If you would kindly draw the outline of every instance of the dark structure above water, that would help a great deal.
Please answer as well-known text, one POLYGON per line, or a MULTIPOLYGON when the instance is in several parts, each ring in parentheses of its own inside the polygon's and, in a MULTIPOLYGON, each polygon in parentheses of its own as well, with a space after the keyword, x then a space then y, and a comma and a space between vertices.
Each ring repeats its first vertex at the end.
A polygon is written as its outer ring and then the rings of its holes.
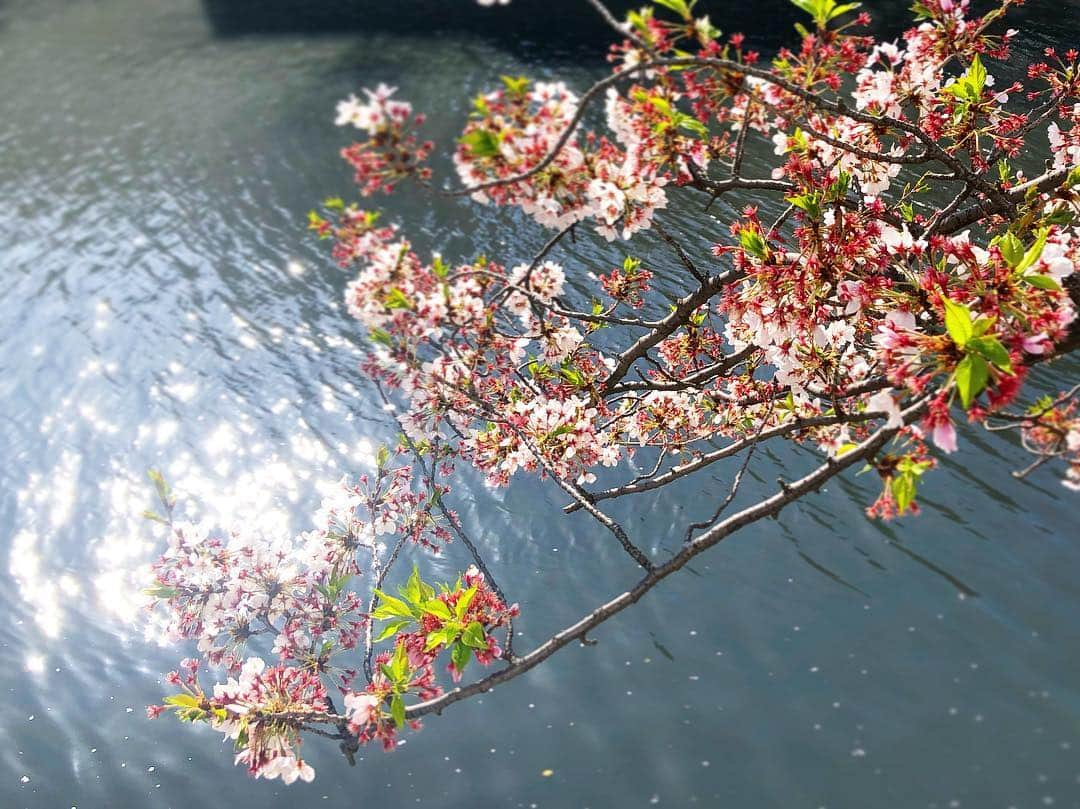
MULTIPOLYGON (((343 32, 405 34, 413 36, 436 36, 466 32, 485 39, 504 49, 542 52, 548 59, 552 55, 580 56, 600 53, 612 39, 612 31, 584 0, 512 0, 508 6, 481 7, 475 0, 341 0, 332 3, 316 0, 202 0, 208 18, 219 37, 285 34, 339 34, 343 32)), ((725 32, 744 31, 751 45, 768 53, 796 38, 791 25, 803 16, 786 0, 700 0, 697 11, 710 14, 713 24, 725 32)), ((880 32, 899 33, 910 20, 908 0, 879 0, 868 4, 875 15, 875 26, 880 32)), ((648 4, 646 0, 608 0, 607 5, 620 19, 626 10, 648 4)))

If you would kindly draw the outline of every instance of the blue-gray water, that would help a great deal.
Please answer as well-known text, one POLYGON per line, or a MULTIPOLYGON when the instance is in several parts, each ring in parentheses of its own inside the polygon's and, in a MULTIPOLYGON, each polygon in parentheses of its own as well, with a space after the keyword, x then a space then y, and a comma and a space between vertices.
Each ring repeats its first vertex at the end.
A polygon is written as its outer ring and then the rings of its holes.
MULTIPOLYGON (((143 470, 157 466, 204 510, 303 528, 325 482, 361 470, 390 427, 355 369, 360 330, 339 305, 347 278, 304 233, 304 212, 325 195, 349 196, 349 172, 335 155, 347 134, 331 126, 335 100, 383 80, 434 113, 431 130, 447 144, 465 116, 464 100, 505 73, 564 77, 580 89, 601 66, 578 59, 575 17, 536 19, 538 3, 514 0, 522 29, 471 10, 465 26, 419 17, 406 0, 380 4, 381 18, 341 10, 352 4, 240 3, 188 0, 0 0, 0 763, 0 808, 13 807, 535 807, 1002 807, 1080 806, 1080 564, 1075 500, 1049 471, 1015 483, 1008 472, 1026 460, 1013 442, 980 434, 930 477, 923 518, 883 527, 862 518, 869 483, 852 478, 725 543, 597 633, 599 646, 567 649, 523 679, 435 718, 392 755, 372 750, 351 770, 330 744, 309 743, 316 783, 291 787, 248 780, 216 733, 143 717, 181 651, 145 645, 132 613, 131 580, 162 542, 137 515, 152 502, 143 470)), ((522 649, 632 582, 636 571, 586 517, 557 517, 560 495, 526 480, 493 494, 474 481, 457 489, 455 501, 512 598, 524 604, 522 649)), ((420 246, 462 256, 492 246, 510 263, 541 245, 545 235, 513 214, 448 203, 407 191, 384 206, 420 246)), ((672 525, 726 487, 727 468, 658 498, 621 506, 617 512, 655 554, 679 542, 672 525)), ((1080 41, 1080 10, 1051 0, 1032 1, 1025 13, 1034 35, 1027 51, 1080 41)), ((573 271, 606 270, 618 250, 585 238, 558 256, 573 271)), ((740 25, 775 46, 790 29, 768 5, 755 22, 750 3, 730 3, 740 25)), ((756 469, 756 491, 808 460, 785 452, 756 469)), ((1039 375, 1035 387, 1055 391, 1079 370, 1073 361, 1039 375)), ((434 579, 466 564, 461 547, 426 563, 434 579)), ((723 2, 713 2, 714 22, 729 29, 723 2)))

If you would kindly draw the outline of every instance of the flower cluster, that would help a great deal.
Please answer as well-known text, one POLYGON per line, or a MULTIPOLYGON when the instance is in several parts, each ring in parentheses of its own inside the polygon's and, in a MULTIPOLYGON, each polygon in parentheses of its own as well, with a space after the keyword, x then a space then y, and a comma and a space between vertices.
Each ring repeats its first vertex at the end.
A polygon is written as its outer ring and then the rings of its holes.
POLYGON ((504 77, 504 87, 474 100, 474 120, 469 123, 453 158, 462 181, 477 188, 472 197, 478 201, 517 206, 543 226, 562 229, 591 217, 596 220, 596 230, 611 241, 620 235, 625 239, 637 231, 649 228, 654 211, 667 207, 665 188, 668 179, 659 166, 632 147, 636 141, 629 130, 615 133, 626 137, 621 147, 611 140, 591 134, 564 142, 563 137, 574 123, 579 107, 579 98, 562 83, 531 83, 526 80, 504 77))
POLYGON ((1071 490, 1080 492, 1080 408, 1075 397, 1078 392, 1074 390, 1055 399, 1043 396, 1029 408, 1022 422, 1022 434, 1025 445, 1038 459, 1036 463, 1055 458, 1063 458, 1067 464, 1064 485, 1071 490))
POLYGON ((397 732, 407 724, 416 729, 420 723, 407 720, 404 696, 411 693, 423 700, 437 697, 442 691, 436 680, 434 665, 441 652, 450 651, 448 671, 455 682, 459 681, 466 666, 473 657, 485 666, 502 657, 503 651, 493 633, 518 614, 517 605, 508 606, 490 589, 482 573, 474 565, 451 587, 442 586, 440 593, 422 580, 415 566, 406 584, 399 588, 399 598, 377 590, 379 603, 371 616, 377 620, 385 622, 375 641, 394 637, 394 647, 376 656, 373 674, 364 690, 347 692, 344 701, 349 729, 362 744, 378 738, 388 750, 394 746, 397 732))
MULTIPOLYGON (((205 721, 234 741, 237 761, 256 777, 311 781, 315 772, 299 755, 304 727, 322 723, 353 727, 350 740, 358 744, 378 738, 391 745, 408 694, 426 699, 440 693, 432 665, 442 648, 431 648, 395 681, 387 679, 389 652, 381 652, 365 693, 349 690, 357 672, 339 657, 363 647, 370 657, 372 644, 392 636, 400 649, 416 641, 413 635, 395 633, 399 625, 373 639, 368 608, 351 586, 361 574, 359 560, 368 557, 378 566, 386 537, 393 536, 435 549, 450 538, 433 511, 443 490, 434 484, 423 492, 413 491, 410 467, 391 467, 389 451, 379 450, 376 475, 361 477, 356 485, 343 484, 324 501, 316 517, 318 528, 291 539, 262 537, 234 531, 219 539, 198 523, 170 523, 167 550, 153 567, 154 582, 146 591, 156 614, 163 619, 149 628, 164 642, 195 641, 200 658, 186 658, 178 671, 168 673, 165 682, 182 689, 146 711, 153 718, 172 710, 183 721, 205 721), (226 669, 231 676, 205 693, 197 674, 202 663, 226 669), (347 717, 335 715, 326 689, 333 683, 344 692, 347 717), (273 666, 247 652, 255 644, 268 649, 278 660, 273 666), (358 722, 355 713, 369 699, 370 722, 358 722)), ((487 633, 506 622, 517 611, 504 608, 473 568, 465 574, 465 586, 440 596, 439 604, 463 605, 460 616, 484 628, 484 646, 476 649, 476 658, 485 665, 502 653, 487 633), (466 596, 476 604, 467 610, 466 596)), ((176 499, 157 475, 159 493, 170 514, 176 499)), ((451 658, 451 668, 459 675, 462 667, 460 655, 451 658)))
POLYGON ((1080 104, 1075 104, 1064 117, 1070 124, 1068 129, 1063 131, 1058 122, 1052 122, 1048 128, 1048 137, 1051 150, 1054 160, 1054 168, 1059 169, 1069 168, 1080 164, 1080 119, 1080 104))
POLYGON ((373 478, 361 477, 357 486, 342 484, 336 496, 325 499, 316 518, 319 528, 293 537, 267 537, 238 528, 219 538, 205 524, 177 523, 170 526, 167 550, 153 566, 154 582, 146 591, 165 620, 154 628, 162 642, 195 641, 199 652, 212 664, 235 670, 243 663, 244 646, 254 637, 273 635, 275 652, 283 659, 329 665, 323 648, 355 649, 365 624, 359 596, 346 585, 359 571, 357 553, 377 554, 386 535, 401 534, 422 545, 435 545, 447 539, 446 529, 431 514, 431 495, 412 491, 410 468, 383 469, 373 478))
POLYGON ((338 126, 350 125, 368 134, 368 140, 354 144, 342 151, 342 157, 355 169, 355 179, 361 194, 366 196, 380 191, 389 192, 402 179, 414 176, 422 180, 430 177, 430 169, 421 166, 432 150, 433 143, 419 141, 413 129, 423 124, 423 115, 413 116, 411 104, 390 98, 397 89, 381 84, 374 90, 364 90, 367 100, 363 103, 353 94, 338 104, 335 122, 338 126))
POLYGON ((213 687, 212 696, 205 693, 198 682, 196 661, 185 660, 185 675, 172 671, 166 678, 169 683, 181 687, 181 692, 166 698, 164 704, 148 707, 148 715, 153 718, 170 709, 184 722, 204 721, 233 741, 236 748, 235 764, 244 765, 254 778, 280 779, 288 785, 298 780, 310 782, 314 779, 315 771, 300 755, 302 737, 299 728, 299 719, 311 720, 329 713, 325 689, 316 672, 282 665, 268 667, 260 657, 249 657, 240 668, 237 676, 213 687))
POLYGON ((601 277, 600 282, 605 292, 615 300, 639 310, 644 304, 644 296, 648 293, 650 281, 653 275, 651 271, 642 268, 640 260, 628 257, 622 266, 614 269, 608 274, 601 277))

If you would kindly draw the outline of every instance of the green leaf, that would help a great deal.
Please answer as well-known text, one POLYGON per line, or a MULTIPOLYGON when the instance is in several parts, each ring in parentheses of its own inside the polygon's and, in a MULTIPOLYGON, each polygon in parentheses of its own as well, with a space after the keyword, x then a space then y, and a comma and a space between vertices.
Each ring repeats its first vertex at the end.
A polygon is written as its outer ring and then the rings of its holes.
POLYGON ((162 599, 166 599, 174 597, 180 593, 175 589, 162 584, 156 584, 142 590, 143 594, 153 597, 162 599))
POLYGON ((908 473, 916 475, 918 477, 931 468, 932 463, 928 461, 916 461, 910 456, 904 456, 897 462, 897 469, 902 473, 908 473))
POLYGON ((793 143, 793 146, 789 147, 788 151, 794 151, 799 154, 808 154, 810 147, 810 142, 807 135, 802 129, 797 127, 792 134, 790 139, 793 143))
POLYGON ((463 592, 459 598, 455 605, 455 617, 460 620, 465 614, 474 599, 477 592, 477 587, 473 586, 463 592))
POLYGON ((1022 280, 1029 285, 1036 288, 1049 291, 1061 291, 1062 287, 1053 277, 1044 275, 1034 274, 1023 275, 1022 280))
POLYGON ((343 211, 345 207, 344 201, 338 197, 331 197, 323 200, 323 206, 330 210, 343 211))
POLYGON ((834 19, 860 7, 861 3, 838 4, 835 0, 790 0, 796 7, 811 15, 818 28, 825 28, 827 23, 834 19))
POLYGON ((980 337, 970 340, 967 347, 969 351, 974 351, 1004 372, 1013 374, 1009 353, 996 337, 990 336, 988 337, 980 337))
POLYGON ((408 618, 412 618, 416 617, 412 609, 404 602, 398 599, 388 595, 379 590, 374 590, 375 594, 379 597, 380 601, 378 606, 372 614, 376 619, 383 620, 395 616, 408 618))
POLYGON ((372 341, 389 347, 392 345, 392 339, 390 333, 378 327, 369 329, 369 336, 372 341))
POLYGON ((445 626, 428 634, 425 643, 425 651, 431 651, 440 646, 448 646, 457 639, 459 632, 458 628, 453 626, 445 626))
POLYGON ((538 362, 535 358, 531 358, 528 364, 527 369, 533 378, 542 379, 546 379, 551 377, 552 373, 549 367, 538 362))
MULTIPOLYGON (((794 27, 802 39, 805 39, 811 36, 811 31, 799 22, 795 22, 794 27)), ((790 67, 790 63, 788 59, 776 58, 773 61, 773 65, 779 70, 784 70, 790 67)))
POLYGON ((675 117, 676 125, 681 128, 691 132, 702 138, 707 138, 709 134, 707 126, 695 117, 682 113, 676 113, 675 117))
POLYGON ((488 645, 485 632, 483 626, 478 622, 474 621, 469 624, 461 635, 461 642, 474 649, 483 650, 487 649, 488 645))
POLYGON ((841 169, 836 179, 831 183, 827 192, 827 197, 829 201, 843 200, 847 196, 850 186, 851 178, 851 174, 841 169))
POLYGON ((500 138, 495 134, 485 129, 477 129, 464 135, 459 139, 469 150, 471 156, 478 158, 489 158, 499 155, 500 138))
POLYGON ((989 367, 986 360, 978 354, 967 354, 958 364, 955 369, 954 376, 963 406, 967 409, 982 390, 986 387, 989 377, 989 367))
POLYGON ((561 436, 573 432, 575 428, 573 425, 564 424, 557 427, 547 433, 543 440, 547 440, 561 436))
POLYGON ((627 14, 627 20, 640 34, 649 35, 650 31, 648 22, 653 18, 653 9, 649 7, 644 7, 640 12, 636 11, 629 11, 627 14))
POLYGON ((431 599, 420 604, 420 607, 423 612, 447 621, 453 618, 452 614, 446 603, 438 599, 431 599))
POLYGON ((392 718, 397 728, 404 728, 406 721, 405 705, 401 695, 394 695, 391 701, 391 712, 392 718))
POLYGON ((163 701, 165 704, 189 708, 199 708, 201 702, 195 697, 188 694, 177 694, 166 697, 163 701))
POLYGON ((380 642, 396 634, 404 627, 412 623, 410 619, 401 618, 389 621, 384 625, 377 635, 373 637, 373 642, 380 642))
POLYGON ((962 101, 970 102, 976 102, 980 100, 986 85, 987 73, 978 54, 973 57, 971 65, 965 73, 944 87, 943 91, 962 101))
POLYGON ((1022 273, 1036 262, 1041 256, 1049 234, 1049 229, 1041 229, 1035 242, 1015 267, 1017 273, 1022 273))
POLYGON ((474 112, 474 116, 482 118, 490 114, 490 108, 486 99, 483 94, 479 94, 473 99, 472 104, 474 112))
POLYGON ((819 220, 821 217, 821 194, 818 192, 810 192, 799 195, 786 197, 790 204, 806 213, 811 220, 819 220))
POLYGON ((715 40, 721 36, 722 32, 713 25, 708 15, 698 18, 695 22, 695 29, 699 37, 699 41, 708 42, 715 40))
POLYGON ((418 568, 414 563, 412 571, 405 586, 400 588, 400 592, 405 600, 414 604, 418 604, 424 600, 423 595, 423 590, 418 568))
POLYGON ((1044 395, 1038 399, 1026 409, 1026 414, 1032 416, 1040 416, 1046 413, 1054 407, 1054 399, 1048 395, 1044 395))
POLYGON ((565 380, 576 387, 583 387, 586 382, 586 376, 579 370, 572 367, 562 367, 559 373, 565 380))
POLYGON ((860 8, 862 4, 858 2, 836 5, 834 4, 830 11, 828 11, 828 21, 860 8))
POLYGON ((1005 184, 1010 179, 1012 171, 1008 161, 1004 159, 1000 159, 997 164, 999 179, 1000 183, 1005 184))
POLYGON ((318 588, 329 601, 335 602, 341 594, 351 578, 351 574, 345 573, 330 580, 325 587, 318 588))
POLYGON ((1048 215, 1044 217, 1043 221, 1049 225, 1054 225, 1067 226, 1072 224, 1075 219, 1074 215, 1064 204, 1056 208, 1048 215))
POLYGON ((899 474, 892 477, 890 481, 890 490, 897 508, 898 514, 905 514, 916 497, 916 486, 915 477, 910 474, 899 474))
POLYGON ((451 658, 455 668, 460 672, 464 670, 468 663, 472 655, 472 650, 467 646, 462 643, 456 643, 451 650, 451 658))
POLYGON ((530 80, 525 76, 513 77, 503 74, 500 78, 504 85, 509 95, 517 97, 522 96, 526 93, 530 80))
POLYGON ((156 469, 151 469, 147 471, 147 475, 154 485, 157 495, 162 504, 168 511, 175 505, 176 499, 172 492, 171 488, 160 471, 156 469))
POLYGON ((401 309, 410 309, 413 305, 406 295, 399 289, 395 287, 388 292, 384 300, 384 304, 387 308, 392 310, 401 309))
POLYGON ((768 258, 768 246, 761 234, 756 229, 747 227, 740 230, 739 235, 740 247, 763 262, 768 258))
POLYGON ((942 294, 945 313, 944 318, 947 332, 956 345, 962 348, 972 336, 973 332, 972 318, 970 309, 965 305, 957 303, 942 294))
POLYGON ((1022 242, 1012 233, 1008 232, 997 241, 997 245, 1003 257, 1011 267, 1016 268, 1024 256, 1025 250, 1022 242))
POLYGON ((651 95, 643 90, 636 90, 632 96, 635 101, 647 103, 664 116, 671 117, 674 111, 670 103, 666 98, 656 95, 651 95))
POLYGON ((965 75, 970 87, 976 98, 980 96, 986 84, 987 72, 981 61, 979 54, 975 53, 971 65, 965 75))
POLYGON ((666 8, 677 14, 685 20, 691 18, 691 10, 686 0, 652 0, 657 5, 666 8))
POLYGON ((972 324, 973 330, 973 338, 981 337, 986 334, 997 321, 997 316, 980 315, 972 324))
POLYGON ((402 642, 397 644, 392 658, 390 664, 390 669, 393 675, 392 679, 395 684, 403 684, 408 677, 409 671, 408 655, 404 643, 402 642))

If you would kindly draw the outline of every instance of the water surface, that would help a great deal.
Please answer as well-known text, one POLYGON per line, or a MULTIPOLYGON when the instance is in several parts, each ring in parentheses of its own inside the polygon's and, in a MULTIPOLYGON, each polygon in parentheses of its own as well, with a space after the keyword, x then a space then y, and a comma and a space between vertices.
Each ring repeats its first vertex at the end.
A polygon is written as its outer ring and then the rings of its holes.
MULTIPOLYGON (((0 789, 5 807, 511 807, 997 807, 1080 806, 1080 583, 1074 498, 1047 472, 1016 483, 1008 473, 1026 460, 1016 444, 973 432, 971 448, 934 472, 922 519, 881 527, 862 518, 869 482, 852 478, 725 543, 596 633, 599 646, 567 649, 541 668, 482 699, 456 706, 390 756, 372 750, 351 770, 330 745, 308 745, 318 780, 291 788, 247 779, 216 734, 142 717, 181 652, 144 644, 129 581, 163 543, 138 515, 151 501, 143 470, 156 465, 207 515, 243 515, 273 530, 301 529, 327 483, 370 464, 372 448, 394 431, 355 368, 362 336, 339 304, 347 278, 304 233, 304 212, 325 195, 349 196, 349 172, 335 156, 346 135, 330 123, 336 99, 383 80, 435 114, 431 129, 446 144, 460 128, 466 99, 504 73, 564 78, 580 89, 603 67, 582 57, 577 18, 541 13, 527 0, 499 21, 469 10, 468 25, 410 14, 408 1, 383 5, 381 14, 304 12, 300 4, 166 0, 0 0, 0 482, 0 789)), ((633 582, 636 572, 606 534, 581 516, 555 519, 561 495, 527 480, 493 493, 474 479, 455 493, 457 505, 510 595, 525 606, 523 649, 633 582)), ((404 192, 384 206, 421 248, 465 257, 493 246, 509 264, 530 255, 546 236, 517 216, 404 192)), ((663 554, 681 540, 671 527, 725 488, 733 468, 716 468, 711 477, 614 509, 652 553, 663 554)), ((1080 40, 1078 6, 1033 0, 1025 11, 1032 51, 1080 40)), ((714 22, 760 30, 758 43, 774 47, 791 30, 769 5, 714 2, 714 22)), ((571 269, 603 271, 620 259, 617 249, 584 237, 558 256, 571 269)), ((756 469, 747 497, 810 461, 786 451, 756 469)), ((1074 360, 1038 374, 1035 388, 1055 391, 1079 371, 1074 360)), ((723 224, 696 220, 685 227, 701 256, 723 224)), ((437 578, 468 564, 458 547, 425 563, 437 578)), ((881 9, 888 26, 900 4, 881 9)))

